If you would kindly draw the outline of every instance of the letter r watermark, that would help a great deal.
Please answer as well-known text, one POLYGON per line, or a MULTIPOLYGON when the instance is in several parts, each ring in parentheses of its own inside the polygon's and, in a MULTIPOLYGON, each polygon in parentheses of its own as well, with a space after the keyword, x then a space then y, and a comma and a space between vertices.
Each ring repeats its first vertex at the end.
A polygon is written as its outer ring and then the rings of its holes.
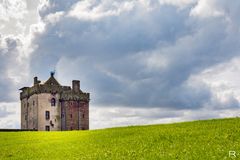
POLYGON ((236 158, 236 151, 229 151, 229 157, 232 158, 236 158))

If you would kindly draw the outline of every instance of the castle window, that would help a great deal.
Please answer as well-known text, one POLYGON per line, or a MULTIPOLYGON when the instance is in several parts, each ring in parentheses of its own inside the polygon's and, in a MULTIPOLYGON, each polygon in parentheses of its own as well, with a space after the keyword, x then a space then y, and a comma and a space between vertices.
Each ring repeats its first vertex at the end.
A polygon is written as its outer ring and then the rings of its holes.
POLYGON ((35 105, 35 101, 33 101, 33 107, 35 105))
POLYGON ((84 118, 84 114, 83 113, 82 118, 84 118))
POLYGON ((47 131, 50 131, 50 126, 45 126, 45 130, 47 131))
POLYGON ((46 110, 45 115, 46 120, 49 120, 50 118, 50 113, 51 112, 47 111, 46 110))
POLYGON ((53 128, 54 126, 54 125, 51 119, 50 124, 53 128))
POLYGON ((55 98, 52 98, 51 101, 51 106, 55 106, 56 105, 56 101, 55 98))
POLYGON ((72 118, 72 114, 70 114, 71 119, 72 118))

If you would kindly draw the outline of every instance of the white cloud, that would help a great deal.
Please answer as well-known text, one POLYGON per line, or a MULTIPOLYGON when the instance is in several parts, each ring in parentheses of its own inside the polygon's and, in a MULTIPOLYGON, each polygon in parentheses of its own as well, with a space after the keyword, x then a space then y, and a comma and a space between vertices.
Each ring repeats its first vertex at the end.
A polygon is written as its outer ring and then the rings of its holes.
POLYGON ((26 2, 21 0, 2 0, 0 3, 0 20, 7 21, 8 21, 12 18, 13 19, 23 19, 25 15, 27 12, 26 8, 27 6, 26 2))
POLYGON ((214 104, 212 102, 209 107, 226 108, 230 106, 237 108, 239 108, 240 94, 240 87, 239 83, 240 79, 238 75, 240 74, 240 66, 239 68, 240 59, 238 56, 230 61, 216 65, 212 67, 206 69, 199 74, 197 75, 192 75, 191 79, 196 81, 201 81, 207 85, 211 90, 214 96, 213 99, 214 103, 215 102, 217 101, 221 103, 214 104))
POLYGON ((120 106, 110 106, 112 107, 97 106, 91 105, 90 112, 90 128, 92 129, 105 128, 122 126, 137 125, 145 124, 164 123, 175 122, 180 120, 183 115, 183 112, 177 112, 173 110, 160 109, 156 108, 150 109, 145 109, 135 108, 120 106))
MULTIPOLYGON (((34 2, 38 2, 38 0, 31 1, 1 1, 0 6, 5 8, 3 10, 7 15, 7 21, 1 21, 2 23, 0 38, 0 59, 1 57, 0 66, 1 66, 0 71, 1 75, 0 82, 0 89, 6 91, 0 93, 1 97, 1 101, 17 101, 19 96, 18 89, 24 85, 24 83, 28 82, 29 76, 29 56, 33 50, 35 46, 32 42, 35 36, 39 32, 36 28, 44 28, 38 23, 37 6, 39 4, 34 4, 34 2)), ((0 14, 0 16, 5 16, 4 14, 0 14)))
POLYGON ((1 73, 0 82, 0 87, 2 91, 0 94, 1 96, 0 101, 4 101, 17 100, 18 98, 18 89, 28 77, 28 70, 29 72, 28 65, 28 57, 25 56, 23 52, 24 52, 23 45, 24 45, 21 40, 21 38, 12 36, 1 36, 0 39, 0 56, 1 60, 0 65, 0 75, 1 73))
POLYGON ((18 102, 14 102, 8 103, 0 102, 0 128, 20 128, 20 103, 18 102))
POLYGON ((46 16, 44 20, 45 20, 46 23, 48 23, 48 22, 52 24, 54 24, 58 22, 63 15, 64 17, 64 12, 61 11, 61 12, 52 13, 46 16))
POLYGON ((38 19, 37 5, 38 5, 39 0, 34 0, 28 1, 30 0, 25 1, 19 0, 2 0, 4 1, 0 1, 0 22, 1 24, 0 31, 2 35, 18 35, 16 36, 22 35, 26 36, 29 32, 29 28, 32 24, 37 23, 38 19))
POLYGON ((124 126, 138 125, 157 124, 180 122, 196 120, 200 120, 218 118, 235 117, 239 117, 240 113, 239 109, 228 109, 218 110, 206 108, 195 110, 177 110, 153 108, 148 109, 140 108, 135 108, 119 106, 103 107, 105 106, 95 106, 91 105, 90 110, 90 129, 95 129, 115 127, 124 126))
POLYGON ((80 1, 74 5, 70 11, 69 12, 69 16, 72 16, 82 20, 99 20, 102 18, 110 16, 117 16, 122 13, 132 10, 132 9, 134 6, 134 1, 124 1, 120 2, 116 1, 112 3, 111 1, 107 0, 108 1, 103 1, 99 3, 97 0, 90 0, 88 1, 80 1))
POLYGON ((202 18, 213 17, 224 16, 224 10, 223 10, 217 6, 218 1, 214 0, 199 0, 197 5, 191 10, 190 15, 195 16, 202 18))

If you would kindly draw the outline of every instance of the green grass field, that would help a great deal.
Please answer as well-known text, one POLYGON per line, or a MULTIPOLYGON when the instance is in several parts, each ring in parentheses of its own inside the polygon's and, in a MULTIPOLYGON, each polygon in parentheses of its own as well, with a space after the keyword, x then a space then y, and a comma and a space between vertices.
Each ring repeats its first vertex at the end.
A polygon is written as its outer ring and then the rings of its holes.
POLYGON ((171 160, 176 159, 199 159, 203 160, 212 159, 240 159, 240 136, 240 118, 233 118, 229 119, 209 120, 180 123, 157 125, 139 126, 105 129, 101 130, 81 131, 49 132, 0 132, 0 159, 104 159, 119 159, 123 160, 128 159, 144 159, 148 160, 169 159, 171 160), (237 158, 230 158, 228 152, 232 150, 236 151, 237 158))

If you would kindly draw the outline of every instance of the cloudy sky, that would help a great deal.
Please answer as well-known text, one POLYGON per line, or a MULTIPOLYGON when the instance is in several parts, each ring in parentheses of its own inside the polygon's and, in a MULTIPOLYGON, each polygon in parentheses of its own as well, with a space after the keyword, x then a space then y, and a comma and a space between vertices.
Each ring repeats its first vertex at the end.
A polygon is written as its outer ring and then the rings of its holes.
POLYGON ((232 0, 101 0, 0 0, 0 128, 20 128, 20 111, 19 88, 32 85, 34 76, 38 76, 40 80, 44 81, 48 79, 50 71, 56 70, 56 77, 62 85, 71 85, 71 79, 79 79, 81 83, 81 89, 91 93, 90 114, 90 129, 118 126, 161 123, 165 123, 213 118, 232 117, 239 116, 240 84, 240 1, 232 0))

